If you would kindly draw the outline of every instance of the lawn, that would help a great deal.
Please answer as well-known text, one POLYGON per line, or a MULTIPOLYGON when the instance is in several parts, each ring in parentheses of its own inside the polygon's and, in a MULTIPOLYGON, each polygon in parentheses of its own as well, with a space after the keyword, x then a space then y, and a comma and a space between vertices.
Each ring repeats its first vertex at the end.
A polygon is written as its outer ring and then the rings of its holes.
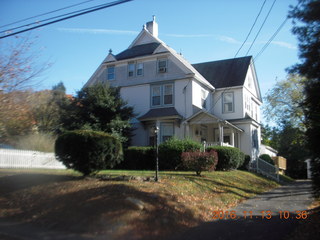
POLYGON ((217 172, 203 173, 204 177, 195 176, 193 172, 160 172, 160 182, 144 181, 141 177, 155 176, 153 171, 132 171, 108 170, 100 172, 99 176, 108 176, 112 178, 123 175, 136 177, 136 180, 122 181, 111 180, 105 181, 95 178, 84 178, 71 170, 7 170, 1 169, 0 177, 0 219, 28 222, 55 231, 70 232, 109 237, 113 239, 162 239, 166 236, 182 231, 187 228, 212 219, 212 210, 226 209, 234 206, 246 199, 277 186, 278 184, 249 172, 243 171, 217 172), (133 203, 129 199, 140 202, 137 204, 133 203))

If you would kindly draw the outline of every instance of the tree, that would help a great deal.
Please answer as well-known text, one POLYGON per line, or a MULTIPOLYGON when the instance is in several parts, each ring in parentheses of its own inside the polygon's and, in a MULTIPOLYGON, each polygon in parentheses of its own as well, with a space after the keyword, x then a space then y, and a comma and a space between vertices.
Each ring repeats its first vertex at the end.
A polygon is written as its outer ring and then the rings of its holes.
POLYGON ((290 70, 290 72, 300 74, 308 79, 305 83, 305 100, 303 103, 303 108, 305 116, 306 127, 307 129, 306 134, 309 148, 311 152, 312 156, 313 179, 315 194, 316 196, 320 196, 320 149, 318 145, 320 137, 320 100, 319 96, 320 88, 320 14, 320 1, 316 0, 299 0, 299 4, 290 10, 289 15, 293 20, 294 27, 292 30, 294 34, 298 37, 299 45, 299 57, 301 62, 293 66, 290 70))
POLYGON ((61 120, 62 130, 90 129, 91 130, 107 132, 120 139, 123 143, 128 141, 130 137, 131 125, 129 121, 134 115, 133 112, 133 108, 126 105, 126 102, 121 99, 120 93, 120 89, 101 84, 97 84, 92 86, 86 87, 79 91, 70 104, 66 104, 64 108, 66 114, 63 115, 61 120))
POLYGON ((304 127, 304 116, 303 112, 302 105, 304 99, 304 95, 303 88, 305 79, 297 75, 288 75, 287 79, 277 82, 273 88, 268 91, 265 98, 264 110, 264 114, 267 120, 273 120, 279 124, 284 119, 289 120, 294 126, 299 127, 304 127))

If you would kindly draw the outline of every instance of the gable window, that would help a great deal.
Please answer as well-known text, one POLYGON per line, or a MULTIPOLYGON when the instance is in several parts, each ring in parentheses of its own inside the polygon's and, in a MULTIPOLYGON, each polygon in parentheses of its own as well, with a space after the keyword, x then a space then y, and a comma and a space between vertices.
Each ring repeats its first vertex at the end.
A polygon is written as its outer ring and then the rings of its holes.
POLYGON ((201 90, 201 104, 202 108, 206 109, 207 105, 206 107, 206 91, 202 89, 201 90))
POLYGON ((115 78, 115 67, 113 66, 108 66, 107 69, 107 79, 110 80, 114 80, 115 78))
POLYGON ((143 75, 143 63, 137 63, 136 70, 136 75, 139 76, 143 75))
POLYGON ((161 123, 160 127, 161 135, 161 142, 164 142, 173 137, 174 133, 174 124, 172 123, 161 123))
POLYGON ((128 66, 128 77, 133 77, 134 76, 135 68, 135 64, 133 63, 129 63, 128 66))
POLYGON ((152 89, 152 106, 160 106, 161 104, 161 86, 153 86, 152 89))
POLYGON ((233 92, 229 92, 227 93, 223 93, 223 113, 227 113, 234 112, 234 96, 233 92))
POLYGON ((166 73, 167 71, 167 59, 159 59, 158 62, 158 73, 166 73))
POLYGON ((165 84, 163 85, 155 85, 151 86, 151 105, 152 107, 165 106, 172 105, 173 103, 173 84, 165 84))

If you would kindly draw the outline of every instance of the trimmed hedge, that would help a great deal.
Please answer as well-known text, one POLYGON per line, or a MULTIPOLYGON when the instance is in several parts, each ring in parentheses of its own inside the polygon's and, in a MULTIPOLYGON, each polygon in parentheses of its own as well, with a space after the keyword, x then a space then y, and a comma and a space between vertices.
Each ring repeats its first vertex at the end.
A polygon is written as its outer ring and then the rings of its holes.
POLYGON ((124 160, 119 164, 115 167, 116 169, 135 170, 154 170, 156 165, 155 160, 155 149, 152 147, 141 147, 134 146, 130 147, 124 151, 124 160))
POLYGON ((238 168, 241 170, 249 170, 249 164, 251 160, 251 157, 249 155, 245 155, 245 159, 243 164, 238 168))
POLYGON ((101 132, 89 130, 76 130, 70 131, 64 133, 58 137, 55 143, 55 153, 57 157, 66 167, 81 172, 84 176, 97 173, 100 170, 111 168, 122 160, 123 156, 122 147, 121 142, 116 138, 104 132, 101 132))
POLYGON ((181 140, 174 138, 172 138, 161 144, 159 146, 159 168, 162 170, 186 170, 182 163, 181 158, 181 154, 184 152, 193 152, 198 151, 202 148, 201 144, 189 139, 185 139, 181 140))
POLYGON ((244 164, 245 158, 245 154, 241 152, 238 148, 229 147, 221 146, 212 146, 214 147, 209 147, 208 146, 207 151, 213 150, 212 149, 217 151, 218 155, 218 163, 216 169, 221 171, 225 171, 237 169, 239 167, 244 164))
POLYGON ((214 150, 209 151, 211 152, 202 152, 198 151, 194 152, 183 152, 181 156, 183 166, 188 170, 195 171, 196 175, 200 176, 202 171, 214 171, 218 161, 216 151, 214 150))
POLYGON ((275 165, 274 161, 273 160, 270 155, 266 154, 263 154, 258 157, 265 161, 273 165, 275 165))

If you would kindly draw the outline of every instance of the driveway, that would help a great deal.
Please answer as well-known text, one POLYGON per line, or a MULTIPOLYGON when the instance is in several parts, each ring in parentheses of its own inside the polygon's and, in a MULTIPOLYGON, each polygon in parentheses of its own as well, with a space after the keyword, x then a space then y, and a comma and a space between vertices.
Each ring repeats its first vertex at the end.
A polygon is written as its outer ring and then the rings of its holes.
POLYGON ((230 240, 267 239, 278 240, 283 239, 295 229, 300 221, 308 221, 307 214, 304 212, 313 201, 311 183, 309 180, 298 180, 291 184, 280 187, 256 196, 256 197, 248 200, 237 206, 236 208, 225 211, 216 212, 214 216, 219 219, 205 223, 197 227, 190 229, 183 234, 172 238, 169 240, 189 240, 193 239, 206 240, 219 240, 230 240))

